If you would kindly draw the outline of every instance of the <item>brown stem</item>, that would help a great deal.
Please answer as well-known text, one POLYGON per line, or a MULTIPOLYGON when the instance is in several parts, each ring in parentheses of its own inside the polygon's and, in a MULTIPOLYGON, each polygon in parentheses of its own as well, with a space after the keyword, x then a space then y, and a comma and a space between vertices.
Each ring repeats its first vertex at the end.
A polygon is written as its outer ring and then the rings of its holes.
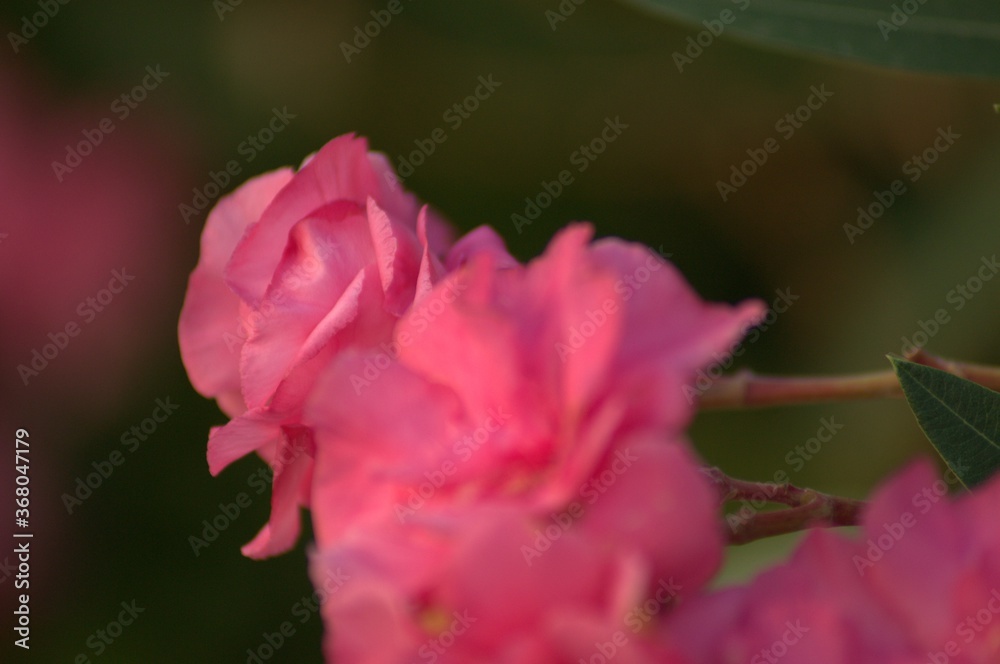
MULTIPOLYGON (((902 396, 902 392, 897 378, 892 369, 882 372, 830 377, 784 377, 762 376, 746 371, 719 378, 699 397, 699 409, 735 409, 902 396)), ((907 356, 910 361, 941 369, 994 390, 1000 390, 1000 368, 952 361, 934 356, 921 349, 907 356)))
POLYGON ((857 525, 861 511, 865 506, 864 502, 822 493, 809 489, 803 489, 790 484, 759 483, 735 479, 728 476, 718 468, 703 469, 717 488, 721 502, 738 501, 743 503, 740 509, 725 516, 728 527, 728 540, 730 544, 743 544, 767 537, 799 531, 811 527, 829 527, 857 525), (777 503, 788 505, 788 509, 765 512, 759 512, 768 503, 777 503))

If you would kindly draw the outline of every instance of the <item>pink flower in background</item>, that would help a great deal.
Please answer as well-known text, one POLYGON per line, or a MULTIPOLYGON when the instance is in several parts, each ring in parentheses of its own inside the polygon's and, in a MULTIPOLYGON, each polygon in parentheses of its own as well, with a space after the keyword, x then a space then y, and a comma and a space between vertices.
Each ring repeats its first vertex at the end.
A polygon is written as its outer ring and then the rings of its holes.
POLYGON ((0 307, 6 314, 0 353, 6 373, 2 411, 43 420, 54 438, 73 432, 77 438, 86 427, 109 425, 119 414, 111 405, 127 403, 140 376, 148 372, 150 350, 169 338, 163 333, 172 315, 162 304, 174 296, 175 278, 172 268, 181 253, 174 220, 165 212, 179 193, 188 133, 179 119, 147 105, 142 114, 116 123, 116 129, 60 181, 53 172, 53 163, 65 161, 67 151, 108 114, 104 92, 91 90, 74 97, 57 97, 47 85, 47 72, 9 61, 0 64, 0 146, 0 198, 4 203, 0 223, 0 307), (51 418, 50 405, 58 401, 63 417, 51 418))
MULTIPOLYGON (((385 662, 410 661, 438 628, 441 617, 468 609, 480 618, 447 661, 575 661, 592 653, 596 638, 623 628, 624 610, 668 579, 693 593, 713 575, 721 558, 722 538, 715 499, 681 436, 694 411, 681 390, 716 353, 726 351, 762 310, 757 302, 735 307, 703 303, 672 267, 639 246, 609 239, 590 245, 591 228, 581 224, 560 233, 542 257, 528 265, 499 269, 494 255, 480 252, 419 298, 397 324, 390 351, 344 353, 329 364, 311 396, 304 421, 314 433, 316 459, 311 503, 318 548, 315 577, 334 567, 353 570, 358 582, 328 603, 329 653, 351 662, 373 647, 364 616, 370 611, 398 624, 379 644, 385 662)), ((646 661, 643 642, 637 639, 620 661, 646 661)))
POLYGON ((446 271, 441 259, 457 264, 467 252, 488 251, 512 261, 487 229, 471 235, 444 257, 450 243, 448 226, 398 187, 386 158, 367 151, 367 142, 349 135, 332 140, 295 173, 286 168, 251 180, 218 203, 209 216, 202 239, 202 256, 192 276, 178 328, 182 355, 194 386, 202 393, 215 398, 233 421, 212 431, 208 453, 210 470, 215 474, 236 459, 257 450, 275 470, 271 521, 243 551, 252 558, 273 555, 292 547, 299 531, 298 505, 308 505, 313 443, 309 429, 300 426, 301 408, 319 370, 334 356, 348 347, 372 347, 391 338, 394 323, 419 293, 428 290, 446 271))
POLYGON ((851 662, 862 664, 912 663, 994 664, 1000 660, 1000 530, 992 524, 1000 494, 1000 478, 953 502, 944 496, 949 484, 937 478, 930 463, 922 462, 911 466, 877 492, 866 514, 862 531, 855 539, 820 530, 809 533, 790 561, 765 573, 749 585, 722 591, 696 600, 672 617, 666 635, 697 664, 721 664, 733 661, 817 664, 851 662))
MULTIPOLYGON (((4 319, 0 329, 0 424, 14 447, 14 433, 23 427, 30 431, 31 527, 36 540, 46 544, 32 550, 32 564, 49 572, 28 580, 14 580, 16 555, 4 561, 0 584, 6 590, 32 593, 32 621, 41 619, 34 607, 57 604, 59 597, 78 592, 81 539, 88 531, 70 507, 59 499, 79 469, 77 461, 106 459, 110 449, 108 433, 119 429, 145 391, 158 383, 149 380, 173 362, 161 349, 169 343, 182 245, 170 208, 181 193, 181 177, 191 153, 190 126, 179 117, 151 104, 121 123, 61 181, 55 176, 52 163, 65 161, 67 151, 108 115, 109 93, 121 91, 88 85, 71 93, 55 85, 52 73, 37 66, 39 58, 3 58, 0 62, 0 199, 0 310, 4 319)), ((2 467, 0 483, 14 496, 18 466, 12 452, 2 467)))

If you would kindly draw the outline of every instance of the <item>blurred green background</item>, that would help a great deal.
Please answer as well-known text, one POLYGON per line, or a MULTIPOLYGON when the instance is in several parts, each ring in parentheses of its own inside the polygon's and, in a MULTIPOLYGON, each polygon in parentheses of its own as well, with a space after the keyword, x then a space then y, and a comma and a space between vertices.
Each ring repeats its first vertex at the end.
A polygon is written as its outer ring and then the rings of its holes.
MULTIPOLYGON (((599 235, 615 235, 663 248, 705 298, 733 302, 788 289, 800 298, 748 347, 739 363, 765 373, 831 373, 889 369, 883 356, 900 348, 941 307, 951 315, 930 342, 932 352, 978 362, 999 363, 1000 281, 989 282, 958 311, 946 297, 998 249, 999 82, 920 75, 763 50, 723 36, 680 73, 671 57, 698 28, 659 22, 623 3, 589 0, 553 30, 544 14, 557 2, 414 0, 348 63, 341 46, 386 3, 247 0, 222 12, 209 0, 166 3, 69 2, 17 52, 3 45, 4 105, 27 107, 17 132, 41 157, 10 166, 20 179, 44 181, 33 201, 64 202, 69 212, 31 215, 32 204, 5 205, 0 260, 4 270, 4 434, 24 426, 33 436, 32 659, 45 662, 202 662, 243 662, 286 619, 297 629, 268 662, 320 662, 321 621, 316 614, 301 623, 293 605, 309 593, 304 542, 291 554, 264 562, 249 561, 238 552, 268 518, 269 492, 257 495, 247 482, 264 464, 246 458, 212 479, 204 462, 208 428, 225 422, 216 406, 192 391, 179 358, 175 328, 189 273, 196 263, 203 212, 186 224, 178 209, 234 158, 242 172, 225 190, 254 174, 301 160, 335 135, 355 131, 397 163, 440 126, 448 137, 406 181, 407 188, 445 213, 462 232, 483 223, 496 227, 520 259, 538 255, 556 230, 573 220, 592 220, 599 235), (109 113, 110 103, 158 65, 169 74, 94 152, 124 151, 119 174, 87 180, 88 160, 68 177, 96 201, 129 200, 139 212, 116 227, 103 227, 97 208, 56 185, 50 163, 109 113), (135 284, 26 386, 15 369, 75 315, 73 305, 101 288, 108 272, 125 265, 136 274, 135 284), (187 539, 243 491, 253 504, 196 557, 187 539), (573 170, 573 183, 520 234, 510 219, 564 169, 573 170), (725 202, 715 184, 773 136, 781 147, 725 202), (881 217, 851 244, 843 227, 900 177, 907 188, 881 217), (62 496, 117 449, 126 460, 69 515, 62 496), (577 172, 570 155, 599 135, 607 117, 629 125, 584 172, 577 172), (961 135, 915 183, 903 173, 904 164, 933 144, 940 128, 961 135), (239 145, 285 107, 296 118, 248 163, 239 145), (790 138, 781 137, 774 124, 806 102, 813 85, 834 93, 790 138), (152 415, 158 397, 180 407, 131 453, 121 435, 152 415), (458 128, 444 118, 447 110, 475 92, 480 75, 502 83, 458 128), (146 611, 98 654, 95 637, 132 599, 146 611), (125 184, 127 175, 150 184, 150 192, 125 184), (55 257, 66 246, 79 263, 55 257)), ((903 402, 890 401, 699 415, 690 434, 702 456, 735 476, 766 481, 784 469, 796 484, 859 497, 912 456, 933 454, 903 402), (785 456, 815 434, 825 416, 845 426, 799 470, 785 456)), ((787 548, 790 537, 731 550, 724 579, 742 579, 787 548)), ((36 2, 10 1, 0 9, 5 34, 39 9, 36 2)), ((0 572, 5 599, 12 595, 12 577, 0 572)))

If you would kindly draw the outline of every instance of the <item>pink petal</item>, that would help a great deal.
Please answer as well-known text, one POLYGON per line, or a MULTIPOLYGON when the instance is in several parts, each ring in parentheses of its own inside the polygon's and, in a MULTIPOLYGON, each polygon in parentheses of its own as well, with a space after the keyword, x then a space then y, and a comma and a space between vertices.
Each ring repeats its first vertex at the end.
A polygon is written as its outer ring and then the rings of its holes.
POLYGON ((237 417, 225 425, 214 429, 209 439, 207 455, 210 473, 215 476, 234 461, 254 451, 276 443, 281 438, 280 422, 272 415, 264 411, 254 410, 237 417))
POLYGON ((492 227, 484 225, 472 230, 456 242, 450 250, 445 262, 448 271, 453 271, 465 264, 475 256, 482 254, 489 254, 494 257, 496 268, 504 269, 520 265, 508 252, 503 240, 492 227))
POLYGON ((247 334, 241 322, 239 299, 223 281, 223 269, 229 256, 247 227, 257 219, 279 190, 290 180, 292 175, 290 169, 283 169, 250 180, 230 194, 222 198, 209 214, 201 239, 201 253, 198 265, 191 276, 178 328, 181 354, 193 385, 203 395, 219 398, 225 410, 232 415, 243 409, 240 404, 238 364, 240 352, 247 334))
POLYGON ((444 275, 445 269, 431 247, 428 237, 428 222, 429 215, 428 206, 423 206, 420 211, 417 224, 417 235, 422 251, 414 295, 414 301, 422 299, 444 275))
POLYGON ((400 592, 387 580, 342 565, 337 557, 320 552, 311 554, 310 573, 317 590, 323 587, 325 600, 322 606, 322 615, 325 626, 324 649, 325 659, 330 662, 364 662, 368 664, 404 664, 416 651, 420 644, 419 637, 411 625, 409 616, 400 600, 400 592))
POLYGON ((647 438, 622 441, 609 450, 603 464, 583 483, 578 495, 587 517, 580 523, 601 547, 630 548, 644 552, 652 565, 654 577, 672 576, 685 595, 690 595, 714 576, 721 562, 723 541, 717 518, 718 508, 717 496, 700 470, 698 462, 681 441, 666 441, 647 438))
POLYGON ((373 197, 390 216, 414 224, 416 217, 416 202, 410 195, 389 185, 385 178, 385 163, 382 157, 369 155, 367 141, 348 134, 332 140, 301 168, 265 211, 258 222, 251 226, 235 250, 226 268, 226 278, 233 290, 249 303, 258 305, 265 295, 272 276, 279 265, 287 236, 295 224, 329 203, 345 200, 363 207, 369 197, 373 197))
POLYGON ((368 198, 367 213, 376 262, 383 291, 385 295, 385 310, 399 317, 413 301, 415 286, 414 279, 419 271, 420 251, 412 229, 393 221, 378 205, 373 198, 368 198))
POLYGON ((334 323, 324 325, 321 330, 336 330, 336 324, 344 325, 357 315, 358 280, 365 264, 372 262, 373 257, 366 219, 351 203, 336 203, 320 210, 313 216, 297 224, 291 232, 285 252, 260 311, 261 316, 243 350, 241 367, 243 395, 250 408, 263 406, 304 353, 315 353, 316 338, 310 348, 303 352, 303 347, 317 328, 335 310, 334 323))
POLYGON ((256 559, 260 559, 284 553, 294 546, 300 532, 300 522, 299 507, 302 502, 303 487, 311 484, 312 461, 311 432, 301 427, 287 427, 278 445, 277 461, 273 466, 273 482, 270 520, 253 540, 240 549, 245 556, 256 559))

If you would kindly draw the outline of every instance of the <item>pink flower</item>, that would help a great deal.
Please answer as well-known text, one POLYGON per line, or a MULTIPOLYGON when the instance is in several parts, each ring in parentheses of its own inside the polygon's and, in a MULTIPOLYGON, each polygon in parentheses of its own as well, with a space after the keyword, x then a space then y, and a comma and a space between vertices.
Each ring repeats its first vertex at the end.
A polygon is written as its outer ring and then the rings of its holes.
POLYGON ((865 516, 861 535, 853 539, 827 531, 811 531, 788 563, 773 568, 750 584, 697 599, 672 617, 666 635, 697 664, 737 661, 815 664, 853 662, 860 664, 911 663, 991 664, 1000 661, 1000 531, 992 523, 1000 493, 1000 478, 954 502, 945 497, 949 484, 937 479, 930 463, 922 462, 910 467, 877 492, 865 516))
MULTIPOLYGON (((447 226, 397 186, 389 164, 382 155, 368 153, 366 141, 347 135, 331 141, 294 173, 287 168, 253 179, 219 202, 210 215, 203 234, 201 260, 191 277, 179 328, 181 351, 194 386, 207 396, 215 397, 232 422, 213 431, 207 457, 213 474, 244 455, 257 450, 272 464, 274 475, 271 522, 243 551, 252 558, 272 555, 292 547, 299 530, 298 506, 308 504, 312 449, 311 433, 300 424, 301 409, 319 370, 334 356, 348 347, 371 347, 389 339, 394 323, 420 292, 429 289, 445 271, 439 258, 449 245, 447 226)), ((463 246, 491 245, 482 232, 463 246)))
POLYGON ((442 662, 567 664, 604 658, 632 664, 681 662, 668 657, 662 645, 649 638, 654 626, 690 588, 646 558, 634 529, 666 530, 673 546, 657 543, 663 549, 674 549, 674 570, 683 575, 698 564, 691 558, 681 561, 696 550, 716 558, 720 547, 715 527, 713 502, 705 485, 681 504, 673 481, 697 482, 699 473, 682 446, 650 441, 642 452, 665 451, 673 467, 654 464, 635 490, 623 481, 577 523, 565 525, 506 503, 429 510, 413 523, 401 524, 393 519, 352 532, 342 543, 312 554, 312 574, 317 590, 330 591, 322 607, 327 630, 325 650, 328 661, 363 661, 375 664, 399 664, 435 658, 442 662), (526 560, 524 549, 535 545, 553 526, 559 535, 526 560), (633 500, 638 489, 645 492, 643 501, 633 500), (333 591, 330 578, 344 581, 333 591))
MULTIPOLYGON (((681 390, 716 353, 726 351, 761 311, 757 302, 735 307, 703 303, 674 269, 646 249, 613 239, 590 244, 591 228, 581 224, 560 233, 542 257, 525 267, 510 265, 500 270, 495 254, 478 251, 417 300, 396 325, 392 342, 377 352, 343 352, 329 364, 315 386, 303 421, 314 433, 315 459, 311 505, 319 551, 314 557, 314 580, 340 567, 356 580, 331 597, 324 611, 330 631, 327 650, 340 661, 403 662, 420 655, 421 649, 450 629, 450 617, 468 610, 477 620, 442 662, 575 662, 594 653, 597 642, 624 628, 625 613, 667 578, 692 593, 713 575, 721 556, 722 538, 714 497, 681 436, 694 411, 681 390), (371 633, 388 634, 372 644, 371 633)), ((617 662, 669 661, 647 655, 651 645, 637 638, 617 662)))
POLYGON ((250 310, 223 280, 224 269, 234 249, 248 226, 257 220, 276 194, 292 177, 292 169, 282 169, 250 180, 231 194, 221 199, 209 214, 201 239, 201 252, 198 265, 190 276, 186 299, 179 323, 180 350, 192 384, 203 395, 216 398, 221 409, 231 417, 236 417, 247 410, 242 396, 239 366, 239 354, 245 339, 234 334, 235 324, 249 317, 250 310))
POLYGON ((481 499, 499 495, 522 495, 540 510, 562 509, 621 439, 648 432, 667 440, 678 437, 694 413, 682 390, 715 353, 725 351, 762 311, 758 302, 734 307, 703 303, 674 268, 643 247, 606 239, 589 246, 591 228, 580 224, 559 234, 542 257, 526 267, 498 269, 493 255, 481 252, 419 299, 396 326, 392 344, 376 353, 345 353, 329 366, 313 395, 305 422, 317 432, 316 525, 320 544, 331 542, 370 512, 379 517, 396 502, 405 506, 406 491, 430 480, 435 485, 435 500, 481 499))
POLYGON ((368 154, 365 142, 348 136, 331 142, 296 173, 284 169, 255 179, 221 201, 209 218, 180 324, 181 347, 194 385, 234 418, 210 436, 208 459, 213 473, 253 450, 265 457, 274 470, 271 520, 243 552, 257 558, 291 548, 299 532, 299 506, 311 506, 319 550, 313 555, 313 575, 328 626, 327 652, 340 661, 401 662, 432 655, 451 662, 573 662, 614 655, 622 663, 681 662, 648 626, 681 593, 696 592, 717 569, 723 545, 715 498, 682 434, 694 411, 683 389, 718 353, 725 352, 761 314, 761 304, 711 305, 698 298, 675 269, 647 250, 615 239, 590 243, 592 228, 579 224, 559 234, 542 257, 527 266, 516 264, 493 231, 480 227, 450 247, 444 225, 398 189, 384 159, 368 154))

